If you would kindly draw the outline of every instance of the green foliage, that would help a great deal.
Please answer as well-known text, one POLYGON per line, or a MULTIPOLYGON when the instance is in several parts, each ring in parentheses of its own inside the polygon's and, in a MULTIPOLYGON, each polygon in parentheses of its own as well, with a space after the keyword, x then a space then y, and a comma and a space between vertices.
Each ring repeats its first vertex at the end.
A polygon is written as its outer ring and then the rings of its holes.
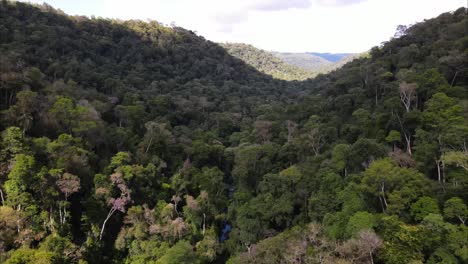
POLYGON ((3 131, 1 135, 2 137, 1 146, 2 146, 0 154, 2 158, 7 160, 13 158, 15 155, 23 153, 23 154, 27 153, 28 149, 25 140, 24 136, 21 131, 19 127, 9 127, 3 131))
POLYGON ((464 224, 468 216, 468 210, 466 205, 463 200, 457 197, 453 197, 445 202, 444 207, 444 216, 448 219, 457 219, 462 223, 464 224))
POLYGON ((443 154, 442 159, 446 165, 454 165, 458 167, 462 167, 465 171, 466 172, 468 172, 468 153, 460 151, 450 151, 443 154))
POLYGON ((374 215, 371 214, 367 212, 358 212, 351 216, 346 227, 346 235, 347 237, 351 237, 355 236, 362 230, 373 230, 373 228, 377 226, 377 222, 374 215))
POLYGON ((363 190, 377 200, 380 205, 380 209, 384 212, 388 211, 392 213, 401 213, 409 208, 410 204, 420 196, 427 193, 431 189, 428 182, 421 173, 414 169, 408 168, 402 168, 398 166, 388 158, 380 160, 376 161, 364 172, 364 176, 362 180, 362 184, 363 190))
POLYGON ((439 214, 440 210, 438 204, 436 200, 432 198, 427 196, 424 196, 419 198, 416 202, 411 205, 411 214, 413 217, 414 221, 419 221, 423 220, 426 216, 432 213, 433 214, 439 214))
POLYGON ((184 241, 180 241, 172 247, 168 249, 164 255, 155 263, 158 264, 192 264, 200 263, 199 258, 194 251, 192 246, 188 242, 184 241))
POLYGON ((243 61, 258 70, 275 78, 287 80, 302 80, 313 77, 319 72, 312 71, 286 63, 282 60, 271 53, 263 50, 258 49, 250 45, 239 43, 225 43, 220 45, 231 55, 243 61))
POLYGON ((459 263, 455 256, 454 256, 449 252, 446 250, 442 248, 438 248, 430 257, 427 262, 429 264, 443 263, 450 264, 455 264, 459 263))
POLYGON ((387 142, 392 143, 396 143, 401 141, 401 136, 400 132, 393 130, 391 130, 388 135, 385 139, 387 142))
POLYGON ((381 224, 385 231, 382 239, 385 241, 383 250, 381 257, 386 263, 394 264, 415 261, 423 261, 423 253, 422 255, 424 237, 421 227, 404 224, 396 218, 398 217, 393 216, 391 217, 384 217, 381 224))
POLYGON ((24 248, 26 249, 19 249, 14 251, 11 256, 5 263, 8 264, 42 264, 61 263, 55 261, 55 256, 54 254, 50 252, 31 249, 30 249, 24 248))
POLYGON ((7 204, 11 206, 16 208, 21 209, 22 206, 27 208, 32 209, 34 205, 33 203, 31 194, 27 192, 34 188, 33 183, 35 181, 34 177, 33 170, 35 163, 34 157, 28 155, 22 154, 17 154, 14 159, 14 163, 13 167, 8 175, 8 180, 5 181, 4 185, 7 196, 7 204))
POLYGON ((466 193, 467 87, 465 7, 400 31, 398 36, 371 51, 369 56, 355 59, 335 71, 302 81, 285 81, 274 78, 303 79, 311 74, 288 67, 269 54, 244 45, 234 47, 251 66, 232 56, 224 48, 180 27, 163 25, 155 21, 118 20, 69 16, 47 5, 32 5, 17 1, 0 1, 0 131, 0 263, 223 263, 286 263, 467 263, 466 193), (405 89, 412 91, 405 102, 405 89))

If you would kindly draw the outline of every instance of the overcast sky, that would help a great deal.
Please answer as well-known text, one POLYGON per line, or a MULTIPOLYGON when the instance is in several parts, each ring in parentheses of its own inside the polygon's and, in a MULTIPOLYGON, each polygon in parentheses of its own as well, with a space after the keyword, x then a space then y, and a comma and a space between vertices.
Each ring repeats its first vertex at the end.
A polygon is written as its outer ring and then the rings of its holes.
MULTIPOLYGON (((153 19, 166 24, 172 23, 194 31, 210 40, 218 42, 238 42, 247 43, 266 50, 289 52, 313 51, 318 52, 362 52, 392 37, 397 26, 401 24, 407 25, 437 16, 441 13, 454 10, 467 4, 467 0, 268 0, 78 0, 45 0, 49 4, 70 14, 128 19, 153 19)), ((42 3, 44 0, 33 0, 29 2, 42 3)))

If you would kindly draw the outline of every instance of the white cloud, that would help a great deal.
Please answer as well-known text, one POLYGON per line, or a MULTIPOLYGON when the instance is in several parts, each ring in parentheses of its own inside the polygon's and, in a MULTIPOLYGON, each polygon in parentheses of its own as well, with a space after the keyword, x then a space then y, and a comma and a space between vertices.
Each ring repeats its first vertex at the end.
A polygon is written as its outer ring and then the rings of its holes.
POLYGON ((311 5, 311 1, 309 0, 291 0, 287 1, 281 0, 274 0, 270 1, 251 1, 255 4, 251 5, 257 10, 271 11, 278 10, 282 10, 294 8, 298 8, 300 9, 309 7, 311 5))
POLYGON ((347 5, 356 4, 360 2, 367 1, 365 0, 316 0, 316 2, 320 5, 337 6, 342 6, 347 5))
MULTIPOLYGON (((174 22, 180 26, 196 31, 208 39, 219 42, 244 42, 268 50, 300 52, 306 51, 331 52, 359 52, 364 51, 392 37, 398 24, 411 24, 466 5, 466 0, 276 0, 131 0, 45 0, 55 7, 60 8, 70 14, 79 14, 128 19, 153 19, 167 24, 174 22)), ((33 0, 40 3, 44 0, 33 0)))

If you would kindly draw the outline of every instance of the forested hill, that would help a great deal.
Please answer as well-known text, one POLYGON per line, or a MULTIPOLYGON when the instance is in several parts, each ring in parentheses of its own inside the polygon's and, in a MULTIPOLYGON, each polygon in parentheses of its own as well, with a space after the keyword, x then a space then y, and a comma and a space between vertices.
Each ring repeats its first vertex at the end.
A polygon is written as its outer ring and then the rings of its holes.
POLYGON ((67 16, 49 6, 35 7, 20 3, 14 4, 3 4, 1 16, 0 34, 2 43, 2 59, 4 67, 10 67, 12 71, 33 66, 41 71, 47 80, 55 80, 62 79, 66 82, 73 80, 86 89, 92 89, 105 94, 120 94, 130 90, 160 90, 159 87, 183 85, 195 80, 208 82, 224 91, 231 82, 240 87, 236 90, 246 89, 244 85, 258 82, 255 89, 249 89, 249 93, 277 94, 274 90, 277 84, 270 85, 272 78, 249 67, 242 61, 231 56, 220 46, 180 27, 166 27, 155 21, 145 22, 136 20, 122 21, 97 18, 93 19, 77 16, 67 16), (20 66, 9 61, 21 61, 20 66))
POLYGON ((325 53, 311 52, 307 52, 307 54, 319 57, 324 59, 328 61, 336 63, 337 62, 344 59, 344 58, 355 55, 357 54, 353 53, 325 53))
POLYGON ((0 263, 132 263, 181 264, 188 263, 374 263, 378 264, 423 263, 468 263, 468 208, 468 157, 467 153, 468 125, 467 9, 463 8, 399 31, 397 37, 371 50, 368 58, 359 58, 328 74, 304 81, 281 81, 259 71, 229 54, 220 46, 182 28, 163 26, 156 22, 128 21, 68 16, 46 5, 37 6, 2 0, 0 4, 0 263))
POLYGON ((311 71, 317 72, 321 72, 323 73, 325 69, 333 65, 333 62, 327 60, 321 57, 309 54, 310 53, 290 53, 274 52, 273 54, 285 62, 289 64, 294 65, 303 69, 307 69, 311 71))
POLYGON ((249 65, 264 73, 272 76, 275 78, 286 80, 304 80, 316 76, 319 71, 314 71, 291 64, 274 55, 274 53, 265 51, 257 48, 251 45, 240 43, 225 43, 220 45, 230 54, 235 57, 240 59, 249 65))

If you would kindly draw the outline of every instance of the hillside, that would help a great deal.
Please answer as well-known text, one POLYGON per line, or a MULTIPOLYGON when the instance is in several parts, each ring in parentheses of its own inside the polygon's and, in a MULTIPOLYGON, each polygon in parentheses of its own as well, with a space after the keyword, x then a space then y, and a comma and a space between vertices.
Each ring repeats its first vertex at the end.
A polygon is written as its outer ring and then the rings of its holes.
POLYGON ((309 71, 313 72, 317 74, 322 73, 327 73, 337 69, 341 67, 347 63, 353 60, 367 55, 364 53, 358 54, 342 53, 344 54, 322 53, 314 53, 310 52, 302 53, 289 53, 273 52, 273 55, 279 58, 283 61, 287 63, 309 71))
POLYGON ((326 73, 339 68, 351 61, 363 55, 361 54, 349 54, 345 53, 341 54, 321 53, 294 53, 272 52, 261 50, 251 45, 240 43, 226 43, 220 44, 230 55, 239 59, 257 70, 274 78, 285 80, 303 80, 314 77, 318 74, 322 73, 326 73))
POLYGON ((468 48, 466 7, 415 24, 381 46, 372 48, 367 56, 357 58, 330 73, 301 81, 279 80, 257 69, 276 69, 279 73, 294 74, 268 55, 252 48, 241 61, 221 46, 180 27, 168 27, 157 22, 127 21, 67 15, 47 5, 34 5, 2 0, 0 4, 0 263, 154 263, 158 264, 251 263, 367 263, 384 264, 419 263, 467 263, 468 157, 466 146, 468 138, 468 48), (250 57, 254 66, 244 62, 250 57))
POLYGON ((251 45, 239 43, 226 43, 220 45, 231 55, 243 61, 258 70, 275 78, 286 80, 304 80, 315 76, 316 74, 313 68, 309 69, 298 65, 292 64, 282 58, 283 57, 278 58, 274 56, 275 54, 256 48, 251 45))
POLYGON ((289 64, 294 65, 301 68, 313 71, 320 72, 324 71, 328 67, 330 67, 333 63, 321 57, 312 55, 308 53, 290 53, 274 52, 273 54, 285 62, 289 64))
POLYGON ((331 62, 335 63, 340 61, 350 56, 354 55, 356 54, 350 53, 325 53, 311 52, 307 52, 307 54, 308 54, 319 57, 331 62))

